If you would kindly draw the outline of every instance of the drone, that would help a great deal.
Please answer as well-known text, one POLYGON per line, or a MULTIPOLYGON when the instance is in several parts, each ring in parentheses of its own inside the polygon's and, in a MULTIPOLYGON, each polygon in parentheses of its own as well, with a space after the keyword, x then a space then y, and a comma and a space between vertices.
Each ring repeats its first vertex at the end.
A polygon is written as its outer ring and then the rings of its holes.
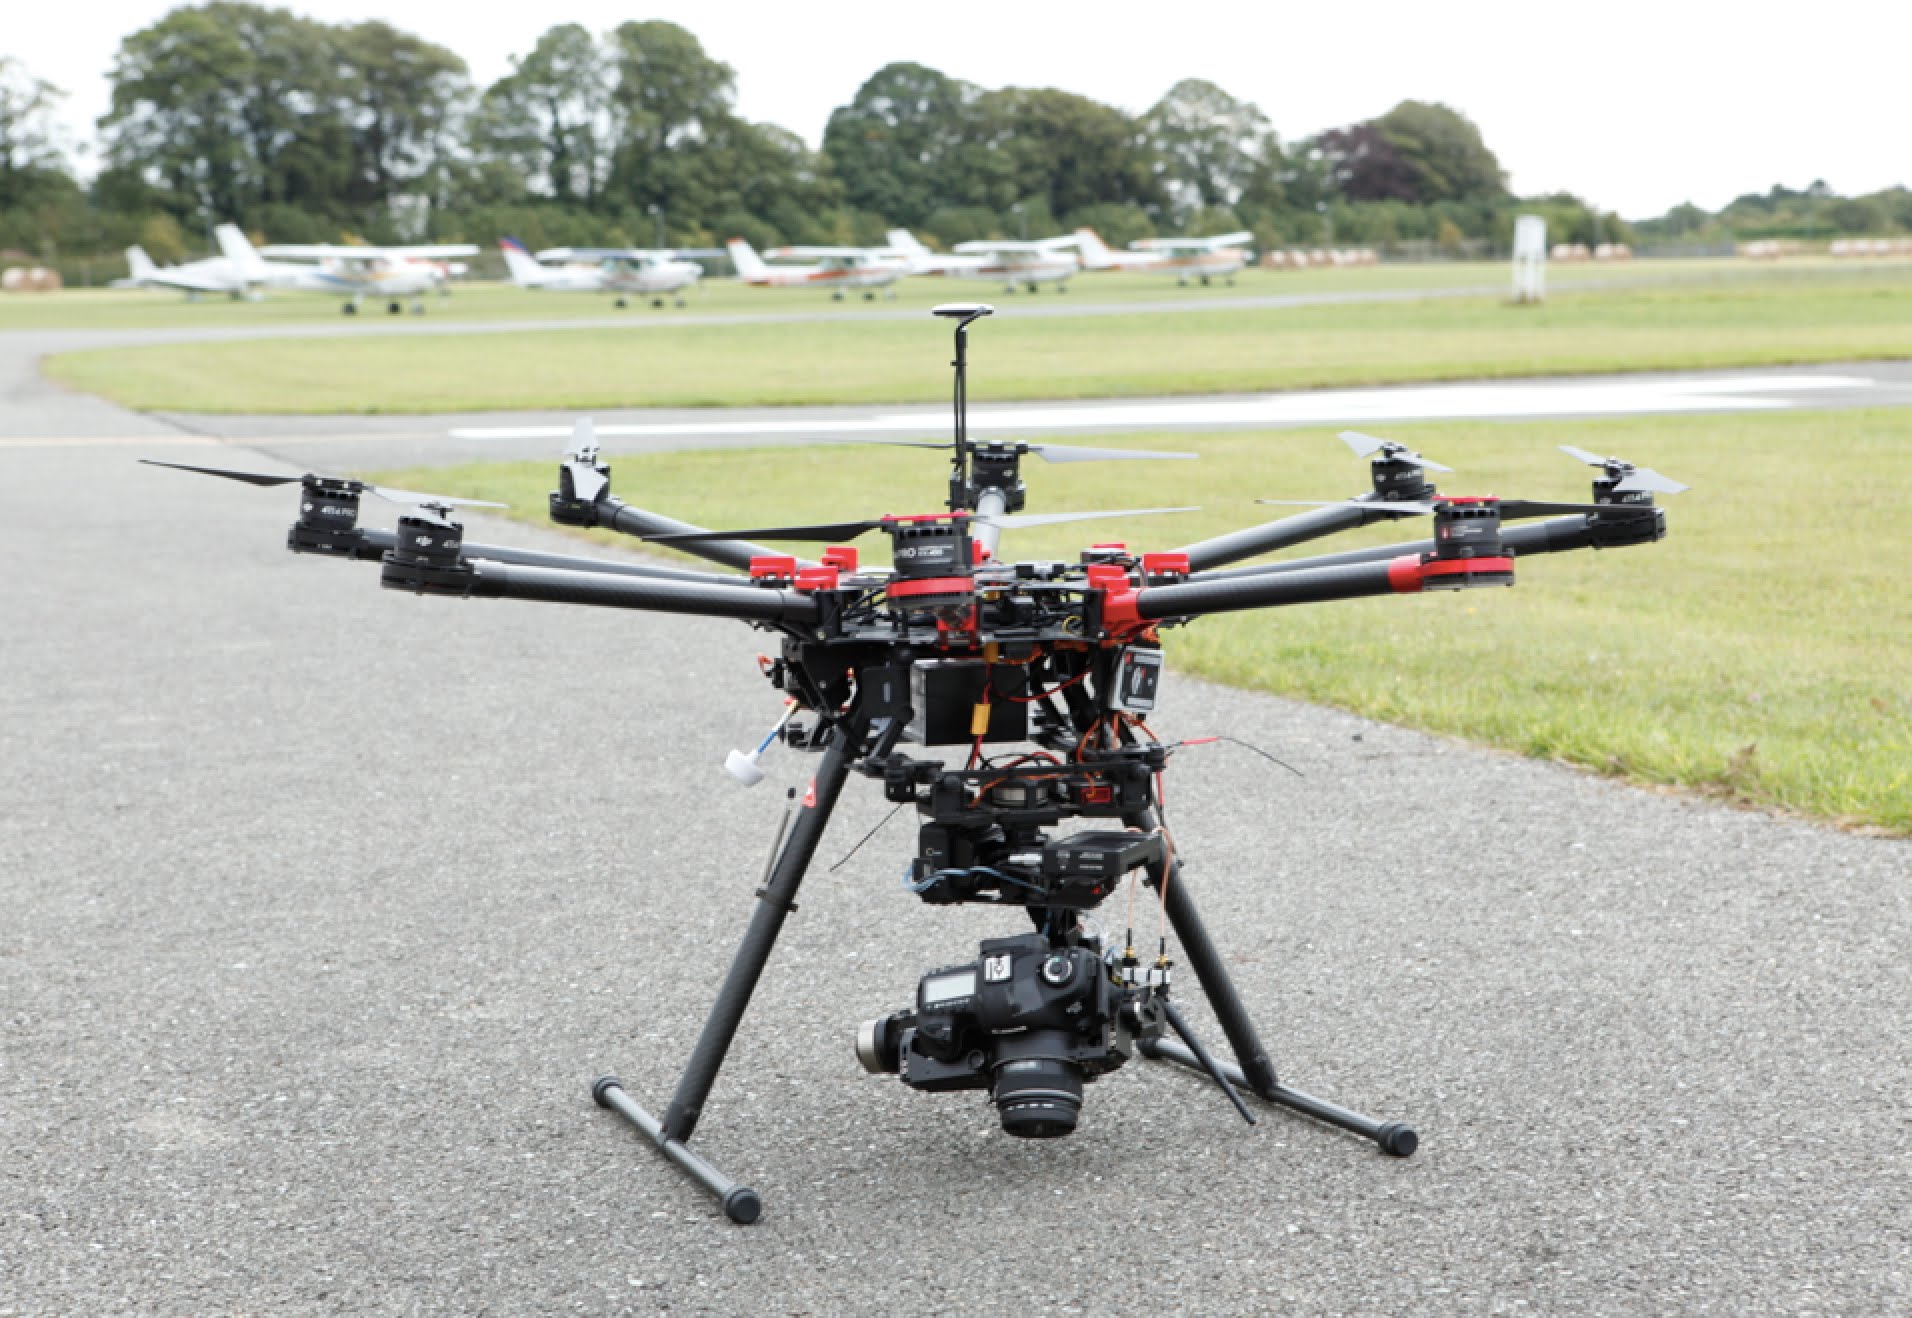
POLYGON ((298 484, 301 503, 286 542, 293 552, 379 563, 382 586, 419 595, 508 599, 731 618, 773 634, 779 645, 759 662, 784 712, 754 752, 732 751, 725 768, 745 786, 763 779, 758 760, 774 742, 818 758, 801 798, 787 806, 744 934, 668 1105, 657 1117, 608 1075, 591 1085, 594 1102, 626 1119, 740 1224, 760 1219, 763 1197, 713 1165, 689 1142, 842 792, 853 774, 878 783, 887 801, 916 810, 920 827, 902 885, 924 903, 1020 907, 1028 930, 982 941, 976 959, 922 975, 911 1004, 859 1027, 854 1052, 864 1069, 926 1092, 985 1090, 1008 1135, 1055 1139, 1077 1129, 1086 1087, 1139 1055, 1204 1074, 1251 1126, 1257 1119, 1242 1093, 1371 1140, 1385 1154, 1406 1158, 1419 1146, 1412 1126, 1359 1113, 1290 1086, 1279 1077, 1200 913, 1164 813, 1163 777, 1185 742, 1163 742, 1148 724, 1161 694, 1164 632, 1209 615, 1383 595, 1509 586, 1524 555, 1645 545, 1665 537, 1665 515, 1653 498, 1687 488, 1646 468, 1562 446, 1597 470, 1590 504, 1442 494, 1427 474, 1452 470, 1398 443, 1348 431, 1340 438, 1369 463, 1368 491, 1172 550, 1142 553, 1106 540, 1069 561, 1019 561, 1000 553, 1004 534, 1036 525, 1187 510, 1026 514, 1021 460, 1175 459, 1195 455, 971 439, 967 427, 967 333, 991 306, 956 302, 932 312, 954 322, 954 432, 950 443, 871 440, 948 450, 952 467, 942 511, 717 531, 636 507, 617 497, 588 420, 579 423, 548 502, 553 522, 610 529, 705 560, 720 571, 539 552, 466 541, 455 511, 469 502, 319 475, 279 476, 155 462, 263 486, 298 484), (1249 566, 1231 565, 1370 523, 1431 517, 1431 538, 1249 566), (1221 1060, 1190 1026, 1172 996, 1171 928, 1234 1059, 1221 1060), (368 493, 403 505, 393 532, 359 526, 359 504, 368 493), (1155 946, 1138 949, 1134 926, 1138 886, 1157 909, 1155 946), (855 541, 880 531, 888 550, 867 563, 855 541), (817 544, 814 561, 769 546, 817 544), (1115 905, 1127 908, 1122 936, 1114 935, 1115 905))

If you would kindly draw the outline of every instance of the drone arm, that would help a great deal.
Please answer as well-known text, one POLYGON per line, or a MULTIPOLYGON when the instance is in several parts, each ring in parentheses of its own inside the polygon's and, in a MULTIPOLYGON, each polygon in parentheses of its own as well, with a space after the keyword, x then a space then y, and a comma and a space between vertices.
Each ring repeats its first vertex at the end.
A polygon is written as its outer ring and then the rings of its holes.
POLYGON ((820 613, 815 599, 797 592, 730 584, 624 577, 479 560, 470 564, 473 575, 465 592, 478 597, 532 600, 662 612, 726 617, 753 622, 814 624, 820 613))
MULTIPOLYGON (((1505 528, 1501 531, 1502 546, 1515 557, 1588 548, 1617 548, 1664 538, 1665 518, 1663 509, 1643 509, 1614 517, 1567 516, 1525 526, 1505 528)), ((1189 584, 1204 584, 1390 560, 1401 555, 1432 553, 1436 544, 1431 538, 1223 571, 1198 573, 1189 578, 1189 584)))
POLYGON ((1199 572, 1318 538, 1354 529, 1381 520, 1390 520, 1407 514, 1387 511, 1387 503, 1362 495, 1360 502, 1373 501, 1374 510, 1342 504, 1312 510, 1194 544, 1176 552, 1187 554, 1191 571, 1199 572))
MULTIPOLYGON (((594 523, 637 538, 668 534, 694 533, 706 529, 629 505, 613 496, 607 496, 593 505, 594 523)), ((745 541, 735 540, 678 541, 674 547, 734 568, 748 570, 752 558, 776 555, 777 551, 745 541)))
POLYGON ((512 565, 547 568, 586 573, 712 584, 736 585, 741 579, 731 575, 657 565, 630 563, 587 557, 547 553, 511 547, 464 542, 463 553, 468 559, 485 559, 512 565))
POLYGON ((1144 588, 1133 596, 1133 608, 1138 620, 1148 622, 1218 613, 1418 591, 1421 587, 1418 572, 1393 563, 1363 563, 1273 575, 1267 574, 1144 588))

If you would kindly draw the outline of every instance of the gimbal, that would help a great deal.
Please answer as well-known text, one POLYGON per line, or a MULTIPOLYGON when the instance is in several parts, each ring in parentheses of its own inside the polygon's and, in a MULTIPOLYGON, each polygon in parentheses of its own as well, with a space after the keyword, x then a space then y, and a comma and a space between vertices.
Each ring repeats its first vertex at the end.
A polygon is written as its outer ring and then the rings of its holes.
POLYGON ((689 1142, 839 797, 852 772, 880 782, 887 798, 920 814, 918 845, 904 884, 925 902, 1012 905, 1027 910, 1035 932, 984 942, 978 961, 925 975, 913 1006, 864 1025, 856 1049, 864 1066, 925 1090, 987 1088, 1010 1134, 1054 1137, 1075 1128, 1084 1085, 1139 1054, 1205 1072, 1252 1122, 1236 1088, 1370 1139, 1394 1157, 1414 1153, 1415 1131, 1311 1096, 1280 1081, 1200 914, 1162 813, 1161 780, 1176 750, 1148 728, 1162 673, 1161 630, 1211 614, 1385 594, 1510 585, 1519 555, 1648 543, 1666 532, 1651 494, 1683 488, 1656 473, 1574 452, 1603 469, 1588 506, 1439 496, 1425 473, 1444 469, 1393 442, 1343 435, 1371 464, 1371 489, 1357 497, 1159 554, 1102 543, 1073 561, 1005 562, 996 553, 1004 529, 1102 514, 1024 517, 1019 461, 1031 451, 1050 460, 1186 456, 969 439, 966 428, 966 332, 987 305, 937 307, 956 322, 954 441, 951 471, 947 512, 806 526, 711 532, 622 502, 584 423, 564 459, 548 511, 563 526, 604 527, 683 550, 731 570, 718 573, 467 543, 450 501, 315 475, 282 478, 189 467, 258 484, 300 483, 301 511, 287 538, 293 551, 380 562, 382 585, 419 594, 516 599, 735 618, 777 634, 781 646, 765 673, 798 716, 778 725, 785 744, 819 756, 815 772, 777 845, 750 921, 667 1108, 654 1117, 608 1075, 592 1085, 594 1100, 626 1118, 743 1223, 761 1215, 760 1196, 708 1163, 689 1142), (1170 1001, 1171 967, 1164 935, 1152 956, 1135 950, 1132 912, 1137 883, 1152 891, 1213 1009, 1235 1062, 1215 1060, 1170 1001), (1435 534, 1423 541, 1248 567, 1228 565, 1364 524, 1431 515, 1435 534), (409 505, 392 533, 357 526, 359 496, 370 491, 409 505), (1099 932, 1084 916, 1126 888, 1131 926, 1120 941, 1099 932), (888 537, 887 563, 867 566, 850 541, 876 530, 888 537), (765 539, 826 544, 815 562, 771 550, 765 539), (1075 818, 1099 825, 1071 835, 1054 831, 1075 818), (1511 530, 1502 521, 1534 515, 1550 520, 1511 530))

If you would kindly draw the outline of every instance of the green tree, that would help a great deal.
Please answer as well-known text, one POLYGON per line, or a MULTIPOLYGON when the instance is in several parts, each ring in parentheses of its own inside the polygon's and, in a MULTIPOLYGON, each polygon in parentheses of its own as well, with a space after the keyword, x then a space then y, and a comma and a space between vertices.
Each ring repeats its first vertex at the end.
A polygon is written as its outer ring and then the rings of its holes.
POLYGON ((916 63, 893 63, 879 70, 861 85, 850 104, 833 111, 824 134, 823 147, 851 205, 882 214, 898 225, 918 226, 946 200, 948 175, 968 129, 971 106, 980 93, 978 88, 916 63))
POLYGON ((53 113, 64 92, 31 74, 17 60, 0 55, 0 210, 33 204, 51 190, 70 191, 75 187, 64 167, 61 133, 53 113))
POLYGON ((1264 208, 1279 204, 1281 155, 1278 139, 1265 115, 1252 103, 1238 100, 1214 84, 1197 78, 1180 81, 1143 116, 1142 124, 1157 160, 1156 167, 1179 220, 1200 208, 1232 207, 1246 199, 1251 206, 1264 208))
POLYGON ((422 195, 436 203, 445 200, 452 131, 469 102, 470 86, 464 61, 449 50, 379 21, 366 21, 339 30, 335 41, 341 68, 340 108, 350 131, 352 171, 348 200, 361 208, 387 209, 400 195, 422 195))
POLYGON ((977 97, 951 182, 952 201, 1006 211, 1013 203, 1028 206, 1039 198, 1053 215, 1066 214, 1098 203, 1137 204, 1155 212, 1166 208, 1167 194, 1155 171, 1153 154, 1141 125, 1125 113, 1085 97, 1053 89, 1004 88, 977 97))
POLYGON ((1426 202, 1502 197, 1506 195, 1505 176, 1495 155, 1486 147, 1477 127, 1465 116, 1443 104, 1404 100, 1373 123, 1376 129, 1416 177, 1415 200, 1426 202))
POLYGON ((611 59, 590 33, 578 24, 565 24, 548 29, 527 56, 513 58, 513 72, 492 85, 485 93, 474 132, 482 152, 495 161, 508 162, 518 178, 533 181, 530 190, 562 202, 578 201, 595 207, 606 180, 611 135, 611 59))
POLYGON ((107 164, 160 188, 174 212, 199 219, 243 220, 251 206, 273 201, 325 205, 334 200, 346 177, 345 136, 334 105, 338 84, 336 48, 331 29, 287 11, 222 1, 177 9, 122 41, 112 72, 112 108, 101 121, 107 164))
POLYGON ((641 209, 658 204, 674 215, 715 215, 720 185, 708 146, 733 123, 734 73, 729 66, 708 56, 695 36, 678 25, 662 21, 622 23, 612 35, 616 81, 612 92, 617 138, 611 170, 611 189, 641 209))

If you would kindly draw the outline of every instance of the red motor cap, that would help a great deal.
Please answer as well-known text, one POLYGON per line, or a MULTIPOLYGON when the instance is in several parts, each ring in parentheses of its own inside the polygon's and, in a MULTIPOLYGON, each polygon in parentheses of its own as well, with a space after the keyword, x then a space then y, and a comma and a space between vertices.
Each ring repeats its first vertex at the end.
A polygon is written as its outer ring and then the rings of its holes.
POLYGON ((853 573, 857 570, 859 562, 859 550, 853 546, 830 546, 824 550, 820 556, 820 560, 824 565, 836 568, 845 573, 853 573))
POLYGON ((767 555, 754 557, 750 560, 749 575, 753 580, 771 578, 788 579, 796 574, 796 561, 795 556, 767 555))
POLYGON ((794 584, 798 591, 833 590, 839 587, 839 570, 836 566, 826 565, 801 569, 796 572, 794 584))
POLYGON ((1165 552, 1143 554, 1141 562, 1143 572, 1150 577, 1172 575, 1187 576, 1191 570, 1187 553, 1165 552))
POLYGON ((1106 564, 1093 564, 1086 568, 1086 580, 1090 589, 1109 591, 1118 591, 1125 590, 1129 584, 1128 570, 1118 565, 1106 564))

